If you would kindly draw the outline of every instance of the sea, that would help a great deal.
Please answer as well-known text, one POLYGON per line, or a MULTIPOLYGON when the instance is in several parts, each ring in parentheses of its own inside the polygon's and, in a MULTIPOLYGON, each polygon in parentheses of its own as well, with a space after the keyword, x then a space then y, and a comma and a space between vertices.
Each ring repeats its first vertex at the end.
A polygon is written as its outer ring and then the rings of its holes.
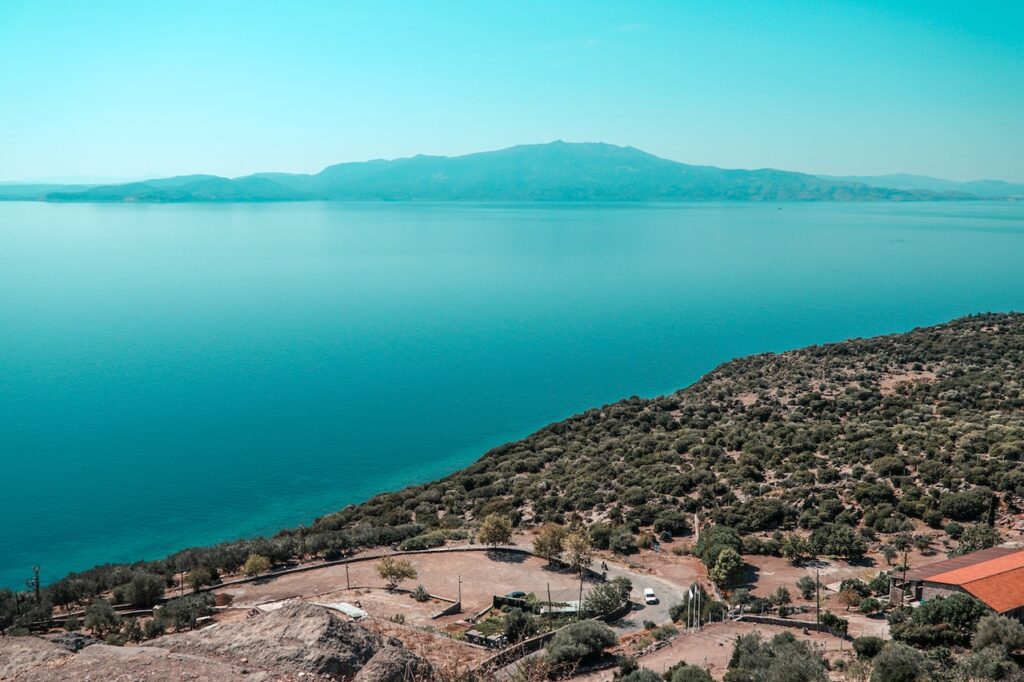
POLYGON ((401 486, 437 479, 466 465, 493 447, 585 409, 634 395, 651 396, 680 389, 732 357, 909 330, 977 312, 1024 310, 1024 202, 631 204, 61 204, 0 202, 0 586, 21 587, 39 565, 44 583, 100 563, 159 558, 180 548, 275 532, 401 486))

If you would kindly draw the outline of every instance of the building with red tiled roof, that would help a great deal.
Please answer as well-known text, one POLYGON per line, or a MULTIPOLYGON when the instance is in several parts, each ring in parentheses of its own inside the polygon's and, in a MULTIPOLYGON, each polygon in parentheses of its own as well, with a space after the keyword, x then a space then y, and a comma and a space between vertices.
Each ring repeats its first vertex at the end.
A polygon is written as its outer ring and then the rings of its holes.
POLYGON ((1011 547, 997 546, 957 556, 923 566, 919 568, 912 568, 907 571, 906 577, 908 581, 921 581, 936 575, 964 567, 976 565, 989 560, 1021 552, 1018 548, 1011 547))
POLYGON ((975 597, 997 613, 1018 618, 1024 617, 1024 550, 1004 547, 996 547, 956 557, 907 572, 905 579, 902 575, 890 576, 890 598, 896 600, 900 599, 925 601, 959 592, 965 593, 975 597))

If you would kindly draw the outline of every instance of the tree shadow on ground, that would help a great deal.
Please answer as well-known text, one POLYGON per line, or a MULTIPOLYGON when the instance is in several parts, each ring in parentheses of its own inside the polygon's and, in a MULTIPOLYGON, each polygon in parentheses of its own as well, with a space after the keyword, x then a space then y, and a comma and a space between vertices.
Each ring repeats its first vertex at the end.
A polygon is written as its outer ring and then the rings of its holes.
POLYGON ((829 567, 830 563, 826 560, 815 558, 811 558, 809 559, 802 559, 795 562, 791 562, 794 567, 809 569, 823 569, 829 567))
POLYGON ((733 591, 740 588, 751 590, 755 587, 759 579, 760 574, 760 570, 758 567, 748 564, 744 564, 741 580, 738 583, 732 586, 733 591))
POLYGON ((520 564, 525 562, 527 555, 523 553, 499 549, 490 549, 485 553, 490 560, 505 563, 520 564))
POLYGON ((629 630, 637 628, 640 624, 636 619, 628 617, 624 617, 609 624, 612 628, 617 629, 629 630))

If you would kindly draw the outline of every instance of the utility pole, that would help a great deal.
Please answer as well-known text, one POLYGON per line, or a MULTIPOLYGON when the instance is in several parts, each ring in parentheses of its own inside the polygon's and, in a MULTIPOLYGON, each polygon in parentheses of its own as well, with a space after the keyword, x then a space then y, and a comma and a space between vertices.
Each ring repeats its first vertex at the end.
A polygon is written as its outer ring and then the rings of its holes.
POLYGON ((582 620, 583 616, 583 584, 584 576, 582 570, 580 573, 580 588, 579 592, 578 613, 578 620, 582 620))
POLYGON ((696 617, 696 629, 699 631, 701 627, 701 587, 698 582, 696 598, 697 596, 697 606, 695 615, 696 617))
POLYGON ((461 589, 462 583, 462 579, 460 574, 458 577, 458 601, 461 611, 462 595, 461 589))
POLYGON ((902 572, 902 582, 900 606, 903 607, 905 600, 907 584, 906 579, 908 564, 908 554, 909 548, 905 547, 904 552, 902 572))
POLYGON ((350 581, 349 568, 349 564, 345 562, 346 582, 346 589, 351 589, 350 581))
POLYGON ((815 611, 816 619, 816 626, 820 629, 820 569, 816 567, 815 580, 815 595, 816 607, 815 611))
POLYGON ((550 587, 550 583, 548 581, 547 586, 548 606, 548 610, 547 614, 549 618, 552 617, 552 600, 550 587))

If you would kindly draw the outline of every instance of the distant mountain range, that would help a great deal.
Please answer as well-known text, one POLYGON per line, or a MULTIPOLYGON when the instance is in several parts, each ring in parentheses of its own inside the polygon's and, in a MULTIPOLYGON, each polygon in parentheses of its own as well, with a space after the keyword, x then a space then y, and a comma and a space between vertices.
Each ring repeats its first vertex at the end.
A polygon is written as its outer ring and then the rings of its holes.
POLYGON ((926 177, 929 186, 916 186, 909 176, 882 176, 875 178, 834 178, 772 169, 736 170, 690 165, 663 159, 634 148, 598 143, 555 143, 528 145, 455 157, 427 156, 332 165, 316 174, 261 173, 232 179, 210 175, 192 175, 108 185, 0 184, 0 199, 63 202, 237 202, 325 200, 348 201, 579 201, 900 201, 1024 197, 1023 187, 995 181, 956 183, 926 177))
POLYGON ((891 174, 875 176, 818 176, 830 181, 859 183, 875 187, 884 187, 903 190, 924 190, 936 192, 954 192, 968 194, 979 197, 1006 199, 1024 199, 1024 184, 1018 184, 997 180, 980 180, 960 182, 927 176, 904 174, 891 174))

